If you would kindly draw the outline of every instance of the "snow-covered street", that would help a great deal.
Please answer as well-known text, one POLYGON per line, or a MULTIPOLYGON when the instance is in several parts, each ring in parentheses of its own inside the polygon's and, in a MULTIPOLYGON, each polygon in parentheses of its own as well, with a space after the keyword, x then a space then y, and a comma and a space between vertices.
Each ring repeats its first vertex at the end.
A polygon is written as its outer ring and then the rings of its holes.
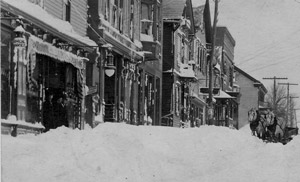
POLYGON ((295 182, 300 180, 300 135, 296 136, 291 142, 286 145, 269 143, 264 143, 257 138, 251 136, 249 126, 244 127, 240 130, 233 130, 225 127, 207 126, 185 129, 154 126, 135 126, 119 123, 107 123, 98 125, 95 129, 73 130, 63 127, 37 136, 29 135, 14 137, 2 135, 2 181, 7 182, 35 182, 42 181, 46 182, 61 181, 76 182, 83 181, 88 182, 101 181, 118 182, 122 181, 139 182, 153 182, 157 181, 168 182, 205 182, 232 182, 236 181, 251 182, 259 181, 272 182, 295 182))

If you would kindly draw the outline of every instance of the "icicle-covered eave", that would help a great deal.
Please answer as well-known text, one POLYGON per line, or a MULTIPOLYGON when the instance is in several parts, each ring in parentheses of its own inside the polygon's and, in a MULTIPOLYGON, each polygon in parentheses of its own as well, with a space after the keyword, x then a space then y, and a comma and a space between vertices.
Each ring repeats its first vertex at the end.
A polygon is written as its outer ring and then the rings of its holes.
MULTIPOLYGON (((97 46, 97 44, 92 40, 87 37, 84 37, 80 35, 75 31, 70 23, 54 17, 48 13, 42 8, 41 7, 30 2, 26 0, 1 0, 1 8, 2 8, 19 16, 23 17, 28 21, 43 29, 48 31, 48 32, 56 35, 60 38, 69 42, 90 47, 97 46)), ((88 48, 86 49, 92 50, 92 48, 88 48)))

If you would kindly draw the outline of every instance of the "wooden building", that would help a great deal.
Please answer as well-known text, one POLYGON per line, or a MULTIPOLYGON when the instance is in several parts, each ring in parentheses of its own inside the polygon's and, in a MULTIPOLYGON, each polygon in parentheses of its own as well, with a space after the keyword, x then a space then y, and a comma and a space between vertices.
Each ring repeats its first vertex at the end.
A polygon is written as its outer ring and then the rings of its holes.
POLYGON ((190 100, 191 82, 196 80, 196 76, 194 71, 193 50, 193 44, 195 32, 193 12, 191 0, 164 0, 163 3, 163 56, 163 73, 162 114, 162 125, 178 127, 190 125, 190 100))
POLYGON ((220 87, 220 93, 214 97, 216 100, 215 109, 215 113, 216 125, 229 126, 237 128, 238 122, 238 99, 239 93, 234 82, 234 53, 235 41, 227 28, 228 27, 216 27, 216 46, 215 51, 216 63, 214 67, 215 71, 214 83, 216 87, 220 87))
POLYGON ((247 124, 248 124, 248 112, 251 108, 255 108, 257 109, 265 107, 264 104, 264 99, 267 92, 267 90, 263 84, 258 80, 253 77, 238 67, 234 65, 235 75, 236 81, 239 86, 240 97, 239 98, 239 107, 238 114, 239 116, 238 129, 241 128, 247 124))
POLYGON ((35 125, 23 125, 18 123, 18 121, 25 121, 25 123, 41 123, 45 126, 46 130, 55 128, 64 125, 71 128, 78 128, 83 129, 85 121, 84 115, 86 110, 85 105, 86 88, 85 84, 86 80, 86 64, 89 60, 88 54, 94 51, 95 42, 86 37, 87 21, 87 2, 82 0, 66 1, 34 0, 27 1, 11 0, 2 0, 1 5, 1 92, 1 118, 5 119, 9 116, 16 116, 15 120, 17 120, 13 125, 2 123, 2 128, 13 127, 15 133, 18 133, 17 128, 27 128, 29 132, 35 125), (51 101, 57 108, 61 104, 66 107, 64 115, 59 111, 54 110, 52 114, 48 113, 45 104, 48 97, 52 97, 51 101), (50 119, 47 117, 49 114, 55 118, 50 119), (64 104, 61 100, 65 100, 64 104))
POLYGON ((109 121, 114 122, 124 122, 132 124, 154 124, 158 125, 160 123, 161 87, 161 42, 162 38, 161 31, 161 1, 118 0, 88 0, 91 27, 88 30, 90 38, 99 44, 99 53, 95 60, 89 64, 87 68, 89 81, 87 83, 89 87, 96 88, 97 92, 91 95, 88 101, 88 108, 92 108, 87 113, 87 120, 94 126, 99 122, 109 121))

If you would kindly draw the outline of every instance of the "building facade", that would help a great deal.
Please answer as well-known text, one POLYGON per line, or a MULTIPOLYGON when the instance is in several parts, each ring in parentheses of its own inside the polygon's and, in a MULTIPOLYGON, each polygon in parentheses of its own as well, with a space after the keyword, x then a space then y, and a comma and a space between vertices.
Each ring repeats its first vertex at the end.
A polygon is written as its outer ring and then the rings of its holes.
MULTIPOLYGON (((85 121, 86 73, 86 64, 89 60, 89 54, 94 51, 93 47, 98 45, 95 42, 86 37, 87 19, 87 2, 78 0, 72 1, 58 1, 54 3, 50 0, 30 1, 21 1, 15 0, 11 1, 3 0, 1 4, 1 81, 2 85, 1 90, 1 106, 2 104, 1 117, 4 119, 11 116, 16 116, 15 120, 24 121, 31 124, 40 123, 48 130, 64 125, 66 127, 83 129, 85 121), (45 109, 49 106, 49 100, 53 105, 50 113, 49 109, 45 109), (62 104, 62 110, 58 109, 62 104)), ((2 123, 2 128, 9 127, 12 125, 2 123)), ((27 128, 34 128, 34 125, 25 124, 27 128)), ((15 133, 18 124, 13 125, 15 133)))
POLYGON ((239 107, 239 111, 238 115, 239 115, 238 129, 241 128, 247 124, 248 124, 248 112, 251 108, 255 108, 258 109, 262 107, 264 107, 264 98, 267 92, 267 90, 263 84, 258 80, 254 78, 250 75, 238 67, 236 66, 234 67, 235 71, 235 75, 236 81, 240 88, 239 107))
POLYGON ((239 93, 234 83, 234 53, 235 41, 227 28, 228 27, 216 27, 216 46, 215 51, 216 63, 214 67, 215 73, 214 83, 215 87, 220 87, 220 94, 215 96, 216 101, 215 112, 215 116, 217 125, 229 126, 237 128, 238 122, 238 102, 237 98, 239 93))
POLYGON ((195 66, 193 58, 193 44, 195 35, 193 11, 191 1, 189 0, 179 0, 173 1, 163 0, 163 20, 164 24, 163 33, 164 37, 163 42, 163 96, 162 105, 164 106, 162 109, 162 116, 163 118, 162 125, 178 127, 190 125, 190 104, 191 82, 196 80, 196 78, 194 70, 195 66))
POLYGON ((107 121, 116 122, 124 122, 137 125, 142 124, 160 124, 161 86, 162 77, 161 70, 161 43, 162 39, 161 28, 161 1, 119 0, 114 1, 108 0, 89 0, 89 11, 90 17, 89 22, 91 26, 88 30, 90 38, 99 44, 99 54, 96 56, 95 61, 88 65, 90 72, 88 85, 92 88, 97 88, 95 93, 90 97, 88 103, 90 108, 87 118, 93 127, 99 122, 107 121), (107 72, 114 70, 112 74, 107 74, 107 72))

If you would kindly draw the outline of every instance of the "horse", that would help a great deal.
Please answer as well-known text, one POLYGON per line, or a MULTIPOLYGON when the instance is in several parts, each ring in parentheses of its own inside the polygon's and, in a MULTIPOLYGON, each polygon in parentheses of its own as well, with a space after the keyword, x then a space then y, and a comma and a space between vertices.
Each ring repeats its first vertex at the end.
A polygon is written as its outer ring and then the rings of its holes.
POLYGON ((280 141, 282 137, 283 137, 285 133, 286 123, 283 118, 278 117, 277 118, 273 112, 270 112, 266 114, 267 131, 269 135, 274 142, 276 142, 280 141))
MULTIPOLYGON (((258 130, 256 130, 259 124, 259 121, 257 115, 258 117, 258 111, 253 108, 251 108, 248 112, 248 120, 250 124, 250 128, 252 132, 252 135, 255 136, 255 132, 258 130)), ((257 133, 256 134, 257 136, 257 133)))
POLYGON ((267 110, 264 115, 265 119, 266 131, 267 137, 270 137, 270 140, 274 140, 274 135, 276 128, 277 124, 277 120, 274 118, 276 118, 274 113, 268 110, 267 110))
POLYGON ((267 120, 265 116, 266 115, 259 115, 259 119, 257 119, 258 121, 258 126, 256 128, 257 137, 263 140, 265 140, 266 136, 266 134, 267 120))

